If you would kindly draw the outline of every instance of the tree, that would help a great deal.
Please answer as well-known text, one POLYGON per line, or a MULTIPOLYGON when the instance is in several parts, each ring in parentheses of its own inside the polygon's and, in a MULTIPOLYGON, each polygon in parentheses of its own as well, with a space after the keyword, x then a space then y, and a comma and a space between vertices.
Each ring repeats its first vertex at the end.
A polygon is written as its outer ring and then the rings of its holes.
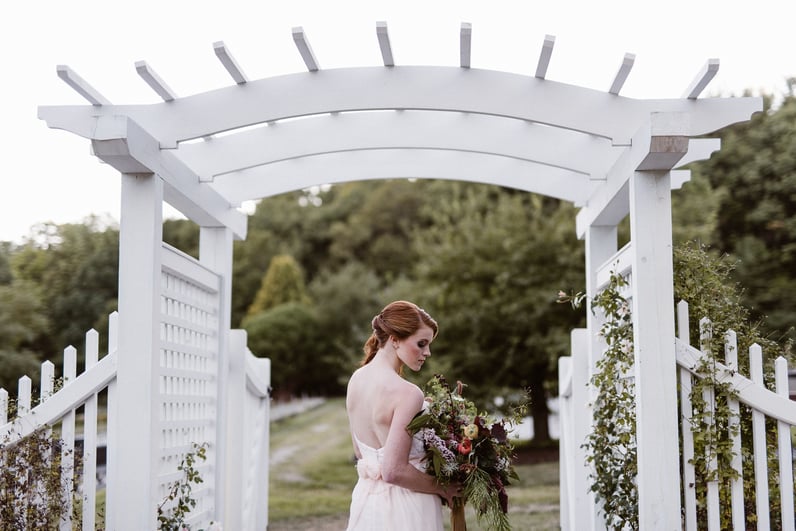
POLYGON ((729 254, 739 262, 733 276, 744 288, 744 306, 751 309, 753 317, 764 320, 767 331, 780 336, 789 332, 792 340, 795 336, 792 327, 796 319, 796 96, 788 94, 778 109, 772 111, 770 98, 766 99, 766 112, 755 114, 750 121, 721 130, 722 150, 708 161, 695 165, 694 172, 708 177, 712 186, 721 193, 715 242, 718 252, 729 254))
POLYGON ((308 303, 308 300, 302 271, 300 266, 291 255, 277 255, 272 259, 268 269, 262 280, 261 285, 249 310, 247 315, 252 316, 280 305, 290 302, 308 303))
POLYGON ((0 285, 0 386, 13 393, 17 390, 17 380, 24 375, 33 375, 38 372, 41 359, 32 349, 35 340, 47 331, 48 323, 43 314, 42 303, 36 287, 22 281, 7 285, 0 285))
POLYGON ((304 393, 316 395, 339 392, 339 384, 336 379, 329 377, 334 373, 330 370, 328 354, 322 350, 317 316, 311 307, 303 303, 293 301, 276 306, 246 318, 242 323, 248 334, 248 346, 256 356, 271 358, 271 376, 276 396, 283 399, 304 393))
POLYGON ((536 195, 511 191, 491 186, 456 183, 437 183, 438 187, 446 190, 447 201, 433 201, 435 225, 419 235, 416 251, 421 258, 418 264, 418 276, 433 301, 430 305, 439 320, 441 331, 434 350, 451 359, 452 379, 459 379, 471 385, 467 392, 487 400, 499 393, 511 393, 523 388, 530 388, 536 439, 542 441, 549 437, 547 426, 546 386, 553 384, 556 358, 568 351, 570 330, 584 318, 555 302, 558 288, 570 288, 583 285, 583 248, 574 235, 574 210, 570 205, 536 195))

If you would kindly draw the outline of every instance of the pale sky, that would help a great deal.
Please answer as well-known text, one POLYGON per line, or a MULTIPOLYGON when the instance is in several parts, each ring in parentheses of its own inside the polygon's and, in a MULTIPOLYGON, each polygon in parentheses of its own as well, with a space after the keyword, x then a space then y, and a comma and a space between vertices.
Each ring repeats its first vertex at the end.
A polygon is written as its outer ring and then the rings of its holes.
POLYGON ((233 83, 213 52, 213 42, 224 41, 250 80, 306 70, 290 35, 294 25, 303 27, 322 69, 382 65, 375 32, 376 21, 387 21, 396 65, 458 65, 459 28, 462 22, 472 23, 472 67, 532 75, 546 34, 556 38, 547 79, 606 91, 627 52, 636 55, 635 65, 621 95, 636 98, 678 98, 711 57, 720 59, 720 69, 704 95, 740 95, 744 89, 783 94, 787 77, 796 76, 796 3, 791 0, 759 0, 752 2, 702 0, 628 1, 403 0, 399 1, 359 0, 206 1, 202 0, 43 0, 6 3, 0 23, 0 93, 3 106, 0 151, 4 170, 0 179, 0 240, 20 241, 35 223, 50 221, 58 223, 79 222, 92 213, 118 220, 120 179, 116 171, 91 156, 89 142, 70 133, 49 129, 37 117, 37 106, 88 103, 56 76, 56 64, 66 64, 115 104, 157 103, 160 99, 135 72, 134 62, 144 59, 180 97, 211 90, 233 83))

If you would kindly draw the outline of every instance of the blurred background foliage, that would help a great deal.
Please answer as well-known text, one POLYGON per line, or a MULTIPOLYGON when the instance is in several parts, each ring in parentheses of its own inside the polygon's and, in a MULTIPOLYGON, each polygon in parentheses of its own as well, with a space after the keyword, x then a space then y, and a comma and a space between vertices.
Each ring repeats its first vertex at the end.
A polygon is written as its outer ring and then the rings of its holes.
MULTIPOLYGON (((510 397, 527 387, 531 392, 535 432, 542 440, 547 436, 546 398, 555 395, 557 358, 568 353, 570 329, 584 325, 585 313, 556 303, 556 292, 584 290, 584 245, 575 237, 575 208, 569 203, 505 188, 464 182, 405 179, 348 183, 314 188, 261 200, 249 220, 248 238, 234 243, 233 326, 247 329, 251 351, 273 359, 273 384, 279 397, 307 394, 342 395, 349 374, 358 366, 373 315, 393 299, 409 299, 428 310, 442 327, 426 370, 406 376, 422 386, 435 372, 469 383, 468 395, 475 400, 510 397)), ((735 263, 732 279, 744 288, 742 300, 767 336, 775 340, 793 339, 796 320, 796 99, 791 92, 773 109, 772 98, 766 98, 766 110, 747 122, 721 130, 722 149, 709 160, 691 165, 692 180, 673 193, 674 243, 694 242, 735 263)), ((108 313, 117 307, 118 226, 95 216, 80 224, 42 224, 32 228, 30 237, 21 243, 0 242, 0 385, 15 394, 17 377, 26 372, 36 381, 41 360, 56 361, 65 346, 72 344, 82 353, 85 331, 95 326, 104 338, 108 313)), ((193 256, 198 256, 198 227, 187 220, 165 220, 163 240, 193 256)), ((620 239, 627 240, 627 222, 620 229, 620 239)))

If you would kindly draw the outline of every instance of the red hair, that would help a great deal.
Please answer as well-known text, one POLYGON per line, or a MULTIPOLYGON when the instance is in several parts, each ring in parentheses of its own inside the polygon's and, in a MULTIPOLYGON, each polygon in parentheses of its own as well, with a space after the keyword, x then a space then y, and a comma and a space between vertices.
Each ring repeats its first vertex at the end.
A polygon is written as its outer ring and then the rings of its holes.
POLYGON ((371 361, 379 349, 383 347, 391 337, 401 340, 411 336, 423 326, 429 327, 433 332, 433 337, 437 337, 438 329, 437 322, 424 310, 412 302, 404 301, 394 301, 389 304, 377 315, 372 320, 372 333, 363 348, 365 355, 360 365, 364 366, 371 361))

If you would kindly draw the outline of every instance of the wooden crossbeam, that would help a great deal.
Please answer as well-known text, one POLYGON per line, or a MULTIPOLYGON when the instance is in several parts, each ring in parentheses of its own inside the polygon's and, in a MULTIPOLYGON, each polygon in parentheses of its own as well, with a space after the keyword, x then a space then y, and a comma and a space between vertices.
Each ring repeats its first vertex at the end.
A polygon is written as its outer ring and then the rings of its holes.
POLYGON ((472 27, 470 23, 462 23, 460 31, 460 66, 463 68, 470 68, 471 60, 471 41, 472 27))
POLYGON ((319 70, 319 65, 304 32, 303 28, 299 26, 292 29, 292 33, 294 41, 303 60, 309 72, 314 72, 319 70))
POLYGON ((145 61, 136 61, 135 66, 136 70, 139 75, 164 101, 169 102, 177 98, 175 93, 145 61))
POLYGON ((545 35, 544 41, 535 73, 535 78, 544 79, 546 75, 553 49, 555 42, 555 36, 549 35, 545 35))
POLYGON ((716 74, 719 68, 719 59, 713 58, 714 59, 709 59, 684 93, 682 97, 689 99, 697 99, 716 74))
POLYGON ((376 22, 376 31, 383 60, 384 66, 394 66, 394 60, 393 56, 386 22, 382 21, 376 22))
POLYGON ((248 82, 248 78, 239 66, 228 50, 223 41, 218 41, 213 44, 214 52, 235 82, 240 85, 248 82))
POLYGON ((622 88, 633 66, 635 59, 635 54, 626 53, 618 71, 613 81, 609 90, 609 93, 618 95, 622 88))
POLYGON ((92 104, 96 106, 111 105, 111 102, 89 84, 69 67, 66 65, 57 65, 56 71, 58 76, 77 92, 92 104))

